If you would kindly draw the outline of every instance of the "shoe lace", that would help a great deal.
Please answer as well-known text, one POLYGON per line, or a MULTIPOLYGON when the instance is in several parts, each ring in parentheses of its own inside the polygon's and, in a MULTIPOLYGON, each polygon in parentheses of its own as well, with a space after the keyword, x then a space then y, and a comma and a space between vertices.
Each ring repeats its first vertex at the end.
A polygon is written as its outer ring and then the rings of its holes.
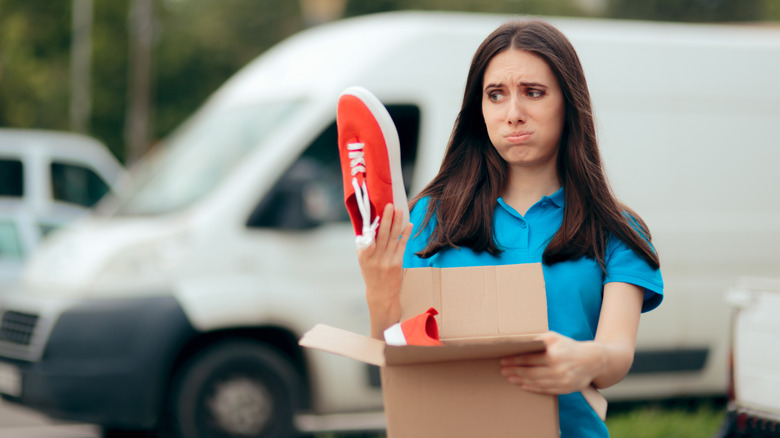
POLYGON ((349 143, 347 146, 350 163, 352 179, 352 184, 356 198, 356 202, 362 218, 362 234, 356 237, 356 242, 358 249, 363 249, 369 247, 374 241, 375 232, 379 224, 379 216, 375 217, 373 221, 371 219, 371 205, 365 179, 365 174, 366 170, 363 149, 364 143, 349 143), (358 179, 357 174, 363 174, 362 183, 361 185, 358 179))

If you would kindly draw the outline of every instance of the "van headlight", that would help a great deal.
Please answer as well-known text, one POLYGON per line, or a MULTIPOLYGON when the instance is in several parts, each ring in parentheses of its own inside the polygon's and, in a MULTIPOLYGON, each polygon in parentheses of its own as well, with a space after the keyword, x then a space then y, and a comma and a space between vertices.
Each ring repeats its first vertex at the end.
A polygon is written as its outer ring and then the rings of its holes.
POLYGON ((102 291, 109 290, 114 291, 131 290, 135 293, 140 290, 159 290, 169 284, 171 272, 178 263, 183 253, 183 244, 180 239, 168 239, 140 244, 126 248, 113 256, 96 276, 93 289, 102 291))

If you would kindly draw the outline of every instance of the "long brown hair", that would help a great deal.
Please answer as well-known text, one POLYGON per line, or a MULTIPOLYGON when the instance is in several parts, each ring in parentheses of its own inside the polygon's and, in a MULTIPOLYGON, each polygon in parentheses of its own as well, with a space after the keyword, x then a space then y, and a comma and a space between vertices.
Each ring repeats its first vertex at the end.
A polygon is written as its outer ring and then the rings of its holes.
POLYGON ((485 39, 475 54, 468 74, 462 107, 455 124, 439 173, 413 201, 412 205, 425 196, 430 198, 423 226, 435 215, 436 222, 428 244, 418 255, 427 258, 448 247, 468 247, 475 251, 499 255, 501 251, 493 237, 493 216, 496 200, 504 190, 508 180, 508 166, 490 142, 482 112, 482 90, 484 73, 490 61, 498 54, 509 49, 523 50, 536 54, 546 61, 556 76, 564 96, 565 120, 557 157, 557 171, 565 193, 564 221, 543 252, 543 261, 548 264, 585 257, 594 258, 605 270, 605 252, 610 233, 624 242, 654 268, 660 267, 658 257, 649 243, 650 233, 644 222, 615 198, 604 173, 597 143, 588 88, 579 58, 569 40, 557 29, 545 21, 534 19, 523 19, 505 23, 485 39))

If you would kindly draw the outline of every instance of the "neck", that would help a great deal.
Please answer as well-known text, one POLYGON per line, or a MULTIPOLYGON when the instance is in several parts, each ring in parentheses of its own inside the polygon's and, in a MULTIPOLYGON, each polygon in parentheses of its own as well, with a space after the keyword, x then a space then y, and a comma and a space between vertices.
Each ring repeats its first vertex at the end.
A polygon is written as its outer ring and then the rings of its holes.
POLYGON ((530 207, 543 197, 551 195, 561 188, 561 184, 558 177, 556 167, 553 162, 553 165, 540 168, 532 167, 510 166, 509 171, 509 181, 502 195, 504 202, 511 206, 520 213, 524 215, 530 207))

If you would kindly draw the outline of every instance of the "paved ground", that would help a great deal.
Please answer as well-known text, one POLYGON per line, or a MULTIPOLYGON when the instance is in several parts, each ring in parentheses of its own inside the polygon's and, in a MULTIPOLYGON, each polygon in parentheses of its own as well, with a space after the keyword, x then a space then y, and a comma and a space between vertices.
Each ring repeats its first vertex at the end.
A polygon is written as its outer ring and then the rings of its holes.
POLYGON ((96 426, 77 424, 67 424, 53 421, 38 413, 0 401, 0 438, 100 438, 100 430, 96 426))

